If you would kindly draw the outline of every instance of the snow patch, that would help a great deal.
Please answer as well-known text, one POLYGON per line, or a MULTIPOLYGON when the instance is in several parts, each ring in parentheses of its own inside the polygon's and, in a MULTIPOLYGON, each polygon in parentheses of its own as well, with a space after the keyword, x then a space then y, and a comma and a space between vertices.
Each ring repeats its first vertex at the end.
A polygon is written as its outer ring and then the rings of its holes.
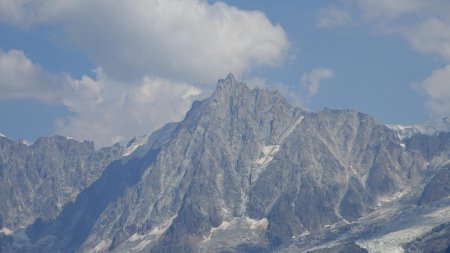
POLYGON ((369 253, 379 253, 388 252, 397 253, 401 253, 405 252, 401 245, 408 243, 430 231, 434 226, 420 226, 401 230, 386 234, 381 237, 372 240, 362 241, 357 242, 358 245, 368 250, 369 253))
POLYGON ((280 147, 279 145, 271 145, 267 146, 263 146, 262 151, 261 149, 262 156, 257 160, 253 163, 258 167, 266 167, 272 160, 277 152, 279 151, 280 147))
MULTIPOLYGON (((33 142, 31 142, 27 140, 21 139, 17 140, 13 140, 11 139, 9 140, 15 141, 17 143, 25 145, 29 147, 29 146, 33 145, 33 142)), ((0 136, 1 137, 7 138, 8 140, 9 138, 5 136, 0 136)))
POLYGON ((149 233, 143 234, 135 233, 131 236, 129 237, 125 243, 132 243, 132 245, 136 245, 137 246, 127 248, 126 252, 139 252, 143 250, 150 244, 158 239, 171 225, 173 221, 177 216, 176 214, 175 216, 171 217, 158 226, 154 227, 149 233))
POLYGON ((125 149, 123 155, 121 156, 128 156, 132 154, 136 149, 143 145, 147 143, 148 139, 148 137, 147 135, 143 135, 145 136, 135 137, 130 141, 125 149))
POLYGON ((416 134, 420 134, 431 135, 437 134, 441 132, 450 132, 450 118, 444 118, 439 121, 429 122, 413 125, 387 125, 387 127, 397 132, 397 134, 400 140, 406 139, 416 134))
POLYGON ((261 150, 261 155, 257 160, 253 162, 253 164, 250 177, 251 184, 252 184, 257 181, 257 180, 262 172, 268 165, 273 159, 277 152, 279 151, 280 147, 279 145, 270 145, 268 146, 263 146, 261 150))
POLYGON ((146 235, 140 235, 137 233, 133 234, 128 240, 128 241, 133 242, 141 239, 146 235))
POLYGON ((447 162, 442 163, 441 167, 444 167, 450 164, 450 160, 445 161, 447 162))
MULTIPOLYGON (((262 172, 269 164, 273 159, 280 149, 280 145, 264 145, 261 149, 261 154, 259 158, 257 160, 252 163, 253 167, 251 171, 250 179, 251 183, 252 184, 257 181, 257 180, 262 172)), ((283 143, 284 139, 288 137, 301 122, 304 118, 304 116, 302 116, 296 120, 283 134, 280 139, 279 143, 283 143)))
POLYGON ((136 246, 131 249, 135 252, 137 252, 142 251, 145 247, 151 243, 152 241, 148 239, 145 239, 136 246))
POLYGON ((307 230, 301 234, 300 233, 300 237, 306 236, 310 234, 309 230, 307 230))
POLYGON ((324 229, 329 229, 327 230, 332 229, 336 228, 337 223, 332 223, 334 224, 328 224, 323 226, 324 229))
POLYGON ((439 220, 443 219, 445 221, 446 219, 447 221, 450 216, 450 206, 448 206, 444 208, 441 208, 433 212, 426 215, 425 216, 425 217, 435 219, 439 219, 439 220))
POLYGON ((160 147, 167 142, 175 131, 177 127, 177 123, 168 123, 162 127, 157 129, 153 132, 151 134, 147 134, 142 136, 133 138, 128 144, 123 153, 122 157, 125 157, 129 159, 122 159, 121 161, 123 165, 130 159, 134 157, 138 157, 140 158, 144 157, 151 148, 155 149, 160 147))
POLYGON ((64 137, 68 140, 74 140, 80 142, 81 142, 81 141, 75 138, 67 136, 64 137))
POLYGON ((177 216, 178 215, 174 215, 174 216, 170 218, 164 222, 159 226, 158 226, 151 230, 151 232, 149 234, 153 236, 157 235, 161 235, 172 225, 173 221, 177 216))
POLYGON ((1 133, 0 132, 0 137, 8 138, 6 136, 1 133))
POLYGON ((14 232, 8 228, 7 227, 3 227, 0 231, 0 234, 9 235, 13 234, 14 232))
POLYGON ((110 244, 106 241, 104 240, 103 239, 100 243, 95 246, 92 250, 88 251, 88 253, 94 253, 103 251, 107 249, 109 245, 110 244))
POLYGON ((378 197, 377 201, 377 205, 378 207, 384 205, 382 204, 388 203, 392 201, 396 200, 404 196, 409 191, 401 191, 399 192, 398 192, 389 196, 382 196, 378 197))
POLYGON ((269 221, 265 218, 258 220, 252 219, 246 216, 242 217, 236 217, 228 221, 224 221, 217 227, 215 227, 211 228, 209 235, 203 237, 203 242, 206 242, 210 240, 215 232, 219 230, 232 230, 238 228, 236 227, 243 228, 253 230, 267 230, 268 222, 269 221))
POLYGON ((245 220, 244 220, 247 225, 249 225, 249 228, 253 230, 258 229, 262 229, 266 230, 268 225, 268 220, 266 218, 260 219, 262 220, 257 220, 249 218, 250 217, 245 217, 245 220))
POLYGON ((225 230, 229 228, 231 224, 235 222, 238 218, 236 218, 238 217, 234 218, 230 221, 224 221, 217 227, 215 227, 211 228, 210 234, 211 236, 213 232, 217 230, 225 230))
POLYGON ((304 116, 301 116, 300 118, 295 121, 293 125, 290 126, 282 136, 280 142, 280 143, 284 141, 283 140, 289 136, 301 122, 304 118, 304 116))

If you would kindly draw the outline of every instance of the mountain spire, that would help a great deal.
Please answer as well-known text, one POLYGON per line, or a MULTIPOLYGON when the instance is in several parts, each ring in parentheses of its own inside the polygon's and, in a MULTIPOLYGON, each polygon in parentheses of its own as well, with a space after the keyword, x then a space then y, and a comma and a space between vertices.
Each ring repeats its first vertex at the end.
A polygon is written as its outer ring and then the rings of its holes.
POLYGON ((216 88, 216 93, 223 93, 230 94, 235 93, 236 90, 248 89, 248 88, 245 83, 237 81, 232 73, 230 73, 223 79, 219 79, 216 88))

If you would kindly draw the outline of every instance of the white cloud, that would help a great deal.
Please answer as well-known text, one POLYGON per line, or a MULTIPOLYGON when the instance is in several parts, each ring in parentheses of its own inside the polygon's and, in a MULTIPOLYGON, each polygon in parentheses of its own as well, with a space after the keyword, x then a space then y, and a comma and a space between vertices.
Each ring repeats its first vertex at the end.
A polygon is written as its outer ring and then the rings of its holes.
POLYGON ((407 15, 420 11, 432 9, 431 6, 442 3, 446 0, 432 0, 433 4, 431 4, 421 0, 376 0, 378 1, 370 0, 341 0, 341 5, 339 6, 331 5, 322 9, 319 13, 318 27, 323 22, 325 27, 333 26, 348 25, 350 20, 359 21, 353 23, 370 22, 377 25, 391 22, 407 15))
POLYGON ((446 0, 432 0, 428 1, 416 0, 381 0, 377 1, 367 0, 346 0, 341 2, 340 10, 352 14, 351 18, 357 20, 361 23, 368 26, 382 31, 401 35, 409 42, 414 49, 423 53, 441 56, 448 63, 445 67, 435 70, 419 87, 426 95, 426 106, 433 115, 444 116, 450 114, 450 94, 450 83, 447 81, 450 77, 450 38, 450 2, 446 0))
POLYGON ((107 83, 108 87, 101 92, 102 99, 93 97, 93 99, 88 99, 77 97, 73 99, 73 103, 64 102, 70 109, 77 112, 75 116, 57 120, 57 132, 63 135, 70 136, 80 139, 86 139, 95 140, 99 146, 109 145, 116 142, 122 142, 127 141, 132 137, 136 135, 146 133, 168 122, 180 120, 188 109, 193 101, 201 92, 201 90, 186 83, 182 83, 158 78, 146 77, 131 86, 127 86, 109 79, 99 70, 95 82, 97 86, 102 86, 107 83), (85 105, 91 103, 90 107, 85 105))
POLYGON ((110 144, 116 141, 125 141, 133 136, 145 133, 167 122, 181 119, 195 97, 201 93, 198 85, 215 84, 217 79, 231 72, 237 76, 259 65, 274 65, 283 61, 289 42, 283 29, 278 25, 272 24, 261 11, 244 11, 220 2, 211 4, 203 0, 163 0, 120 1, 104 0, 95 1, 83 0, 0 0, 0 21, 28 29, 44 25, 51 25, 63 36, 59 40, 77 48, 86 55, 96 67, 92 77, 86 75, 79 79, 74 79, 63 73, 51 74, 38 65, 32 62, 20 51, 11 51, 0 55, 4 62, 0 67, 0 99, 34 98, 44 102, 61 103, 75 115, 65 119, 59 119, 56 124, 57 133, 81 139, 92 139, 101 146, 110 144))
POLYGON ((186 81, 193 83, 214 83, 220 77, 232 71, 237 76, 255 66, 276 64, 281 61, 288 46, 287 36, 281 27, 273 24, 260 11, 244 11, 220 2, 210 4, 206 1, 194 0, 174 0, 110 1, 67 0, 63 1, 49 0, 0 0, 0 15, 4 21, 19 25, 30 26, 48 22, 61 24, 67 40, 87 54, 94 63, 102 68, 108 76, 124 80, 137 80, 147 75, 186 81))
POLYGON ((33 98, 47 102, 54 102, 60 98, 61 94, 62 93, 53 91, 64 91, 64 87, 59 84, 62 82, 66 82, 67 76, 63 74, 59 75, 51 75, 44 71, 40 66, 35 64, 28 59, 22 51, 16 50, 10 50, 6 52, 0 50, 0 99, 14 99, 33 98))
POLYGON ((274 85, 269 85, 266 78, 259 76, 252 76, 242 81, 250 88, 269 88, 267 87, 272 86, 274 85))
POLYGON ((350 13, 346 10, 332 6, 330 6, 323 9, 319 12, 319 19, 317 25, 319 27, 332 27, 346 25, 350 23, 351 21, 351 17, 350 13))
POLYGON ((74 79, 66 74, 53 74, 49 73, 26 57, 22 51, 12 50, 6 52, 0 51, 0 99, 21 99, 30 98, 49 103, 61 104, 75 114, 70 117, 56 120, 56 133, 83 140, 85 139, 94 140, 98 146, 110 145, 116 142, 123 142, 129 140, 133 136, 145 133, 168 122, 180 120, 189 108, 195 97, 202 93, 200 89, 186 83, 146 76, 134 83, 125 83, 108 78, 100 67, 94 71, 95 79, 85 75, 79 79, 74 79))
POLYGON ((433 71, 431 75, 425 80, 421 83, 420 88, 424 91, 427 96, 427 107, 434 115, 439 116, 446 116, 450 115, 450 64, 443 68, 433 71))
MULTIPOLYGON (((419 0, 379 0, 375 1, 371 0, 353 0, 354 3, 358 5, 362 12, 363 17, 367 19, 380 19, 378 18, 387 19, 395 19, 402 15, 403 15, 415 12, 424 8, 428 5, 425 1, 419 0)), ((433 0, 431 1, 438 2, 433 0)))
POLYGON ((450 20, 446 21, 434 17, 422 22, 421 22, 414 26, 405 28, 404 31, 405 36, 415 49, 425 53, 436 54, 450 61, 450 20))
POLYGON ((359 1, 351 0, 344 3, 339 9, 350 14, 352 9, 357 9, 357 12, 353 11, 352 18, 359 19, 359 22, 366 22, 366 25, 374 27, 381 28, 385 31, 396 33, 404 36, 413 47, 422 52, 436 54, 450 60, 450 16, 446 15, 450 12, 450 2, 446 0, 433 0, 429 1, 413 0, 396 0, 398 1, 384 0, 375 1, 369 0, 363 0, 359 1))
POLYGON ((332 78, 334 75, 334 71, 328 68, 316 68, 307 73, 302 75, 300 82, 300 85, 304 88, 306 88, 308 92, 308 96, 312 97, 312 96, 316 95, 319 90, 321 81, 332 78))

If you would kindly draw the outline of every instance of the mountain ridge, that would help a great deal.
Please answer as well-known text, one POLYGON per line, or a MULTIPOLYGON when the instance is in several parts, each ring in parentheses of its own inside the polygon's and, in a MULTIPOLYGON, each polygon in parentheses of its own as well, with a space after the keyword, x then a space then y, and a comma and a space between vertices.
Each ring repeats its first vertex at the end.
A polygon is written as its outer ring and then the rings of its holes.
MULTIPOLYGON (((317 112, 308 112, 292 105, 278 93, 262 89, 250 89, 230 75, 219 81, 216 89, 210 97, 194 103, 182 121, 166 125, 149 136, 137 141, 138 145, 133 152, 110 164, 99 179, 81 193, 73 204, 65 207, 61 215, 52 220, 35 223, 26 230, 31 240, 25 251, 74 252, 213 252, 229 251, 236 252, 275 251, 305 238, 318 235, 334 224, 342 229, 367 220, 370 215, 397 205, 400 210, 413 210, 427 184, 433 189, 445 185, 445 181, 433 180, 450 154, 450 150, 443 143, 431 153, 431 148, 439 141, 447 143, 445 138, 419 135, 402 141, 395 131, 380 123, 368 115, 350 110, 324 110, 317 112), (111 193, 111 186, 119 184, 119 189, 111 193), (93 199, 102 199, 100 204, 91 203, 93 199)), ((437 198, 430 190, 421 208, 427 208, 434 203, 445 203, 448 194, 437 198)), ((361 223, 361 229, 365 234, 371 230, 361 223)))
POLYGON ((386 125, 390 128, 396 131, 400 139, 404 139, 412 137, 413 135, 420 134, 431 135, 438 134, 442 132, 450 132, 450 120, 447 116, 438 121, 433 121, 416 124, 410 125, 386 125))
POLYGON ((120 157, 121 147, 117 145, 111 147, 95 150, 93 142, 84 142, 76 141, 60 136, 38 138, 32 145, 27 145, 19 141, 14 141, 4 137, 0 137, 0 202, 4 204, 0 208, 0 227, 5 227, 11 230, 15 230, 22 226, 27 226, 39 217, 46 219, 55 217, 66 203, 75 199, 76 195, 99 177, 104 167, 111 161, 120 157))

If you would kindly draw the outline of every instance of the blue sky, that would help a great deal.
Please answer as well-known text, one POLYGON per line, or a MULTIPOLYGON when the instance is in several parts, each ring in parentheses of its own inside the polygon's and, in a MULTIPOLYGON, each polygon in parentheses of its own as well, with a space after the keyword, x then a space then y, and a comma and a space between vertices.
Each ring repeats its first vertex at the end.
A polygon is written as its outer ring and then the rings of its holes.
POLYGON ((148 0, 137 2, 104 1, 2 0, 0 6, 0 132, 14 139, 34 140, 39 136, 58 134, 95 141, 100 146, 126 141, 134 136, 147 133, 167 122, 180 120, 193 101, 209 95, 218 79, 231 72, 250 85, 278 89, 294 103, 312 111, 328 108, 348 108, 370 114, 383 123, 413 123, 437 119, 450 114, 450 19, 450 2, 443 0, 399 0, 285 1, 251 0, 244 1, 148 0))

